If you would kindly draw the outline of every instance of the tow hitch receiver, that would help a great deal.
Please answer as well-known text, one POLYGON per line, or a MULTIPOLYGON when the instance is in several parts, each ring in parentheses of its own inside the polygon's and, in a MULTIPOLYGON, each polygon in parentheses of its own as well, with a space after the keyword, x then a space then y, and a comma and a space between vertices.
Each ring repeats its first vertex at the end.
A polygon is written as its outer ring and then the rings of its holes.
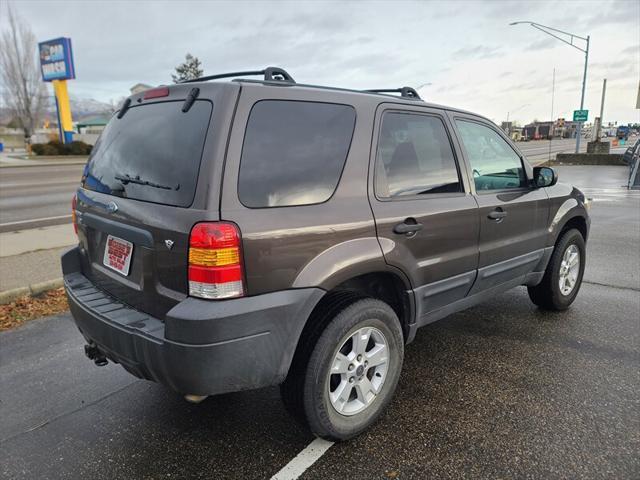
POLYGON ((104 355, 97 347, 95 344, 91 343, 84 346, 85 355, 90 359, 94 361, 97 366, 104 366, 108 364, 108 361, 104 355))

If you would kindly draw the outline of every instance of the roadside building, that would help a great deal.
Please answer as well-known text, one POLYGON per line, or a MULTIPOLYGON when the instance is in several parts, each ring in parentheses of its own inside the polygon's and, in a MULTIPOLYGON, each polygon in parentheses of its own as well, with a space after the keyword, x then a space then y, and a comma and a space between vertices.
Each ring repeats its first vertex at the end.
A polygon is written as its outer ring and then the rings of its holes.
POLYGON ((142 83, 138 83, 136 84, 130 88, 131 95, 137 94, 145 91, 152 88, 150 85, 142 83))
POLYGON ((77 123, 76 125, 78 133, 83 134, 95 134, 99 135, 104 129, 109 121, 109 117, 105 116, 94 116, 96 117, 91 117, 77 123))
POLYGON ((575 138, 578 123, 561 118, 555 121, 536 121, 524 126, 522 134, 524 140, 535 140, 555 138, 575 138))

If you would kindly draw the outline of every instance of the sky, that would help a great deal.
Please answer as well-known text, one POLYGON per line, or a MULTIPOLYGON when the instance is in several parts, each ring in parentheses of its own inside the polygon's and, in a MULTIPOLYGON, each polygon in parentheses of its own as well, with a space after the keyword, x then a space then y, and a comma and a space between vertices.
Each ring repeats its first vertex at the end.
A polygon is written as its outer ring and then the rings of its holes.
POLYGON ((0 0, 0 29, 5 29, 8 4, 30 25, 39 41, 64 36, 72 38, 77 78, 68 84, 72 96, 113 102, 129 94, 129 87, 139 82, 155 85, 171 82, 171 74, 188 52, 200 58, 206 74, 279 66, 286 69, 298 82, 359 89, 416 86, 424 100, 477 112, 497 122, 509 119, 524 123, 552 118, 552 90, 554 91, 553 118, 571 118, 573 110, 578 110, 585 54, 527 25, 508 26, 513 21, 532 21, 591 38, 585 105, 591 121, 599 112, 603 78, 608 78, 604 121, 640 122, 640 110, 635 109, 640 79, 640 2, 634 0, 562 1, 457 1, 192 1, 114 0, 108 1, 0 0))

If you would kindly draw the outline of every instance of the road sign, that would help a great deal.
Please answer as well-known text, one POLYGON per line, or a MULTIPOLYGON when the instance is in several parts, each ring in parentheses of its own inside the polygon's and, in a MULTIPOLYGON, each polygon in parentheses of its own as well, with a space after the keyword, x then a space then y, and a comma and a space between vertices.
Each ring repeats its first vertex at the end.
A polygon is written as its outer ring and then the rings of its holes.
POLYGON ((63 37, 39 43, 39 51, 42 77, 44 81, 75 79, 75 74, 71 44, 71 39, 63 37))
POLYGON ((587 121, 588 117, 588 110, 575 110, 573 113, 573 121, 576 122, 583 122, 587 121))
POLYGON ((65 37, 58 38, 39 43, 39 52, 42 80, 53 84, 56 101, 61 142, 66 144, 72 142, 73 136, 73 128, 68 91, 66 81, 75 78, 75 70, 73 61, 73 57, 70 39, 65 37))

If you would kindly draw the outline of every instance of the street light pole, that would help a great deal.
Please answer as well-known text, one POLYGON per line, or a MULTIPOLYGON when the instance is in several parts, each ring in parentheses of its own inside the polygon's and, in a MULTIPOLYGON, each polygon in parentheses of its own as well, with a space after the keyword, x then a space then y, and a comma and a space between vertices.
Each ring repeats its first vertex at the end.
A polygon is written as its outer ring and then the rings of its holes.
MULTIPOLYGON (((584 53, 585 55, 585 60, 583 76, 581 97, 580 110, 584 110, 584 101, 586 86, 588 59, 590 40, 590 36, 584 37, 534 22, 528 21, 518 21, 508 24, 512 26, 519 24, 528 24, 537 29, 559 40, 584 53), (574 44, 574 39, 578 39, 586 42, 586 48, 584 49, 574 44), (557 34, 568 36, 569 40, 565 39, 557 34)), ((578 122, 576 141, 576 153, 579 153, 580 146, 582 122, 578 122)))
MULTIPOLYGON (((586 49, 584 50, 585 56, 584 70, 583 77, 581 97, 580 110, 584 110, 584 101, 586 86, 588 59, 589 50, 590 36, 586 36, 586 49)), ((575 154, 579 153, 580 147, 582 122, 578 122, 577 135, 576 145, 576 149, 575 154)))

